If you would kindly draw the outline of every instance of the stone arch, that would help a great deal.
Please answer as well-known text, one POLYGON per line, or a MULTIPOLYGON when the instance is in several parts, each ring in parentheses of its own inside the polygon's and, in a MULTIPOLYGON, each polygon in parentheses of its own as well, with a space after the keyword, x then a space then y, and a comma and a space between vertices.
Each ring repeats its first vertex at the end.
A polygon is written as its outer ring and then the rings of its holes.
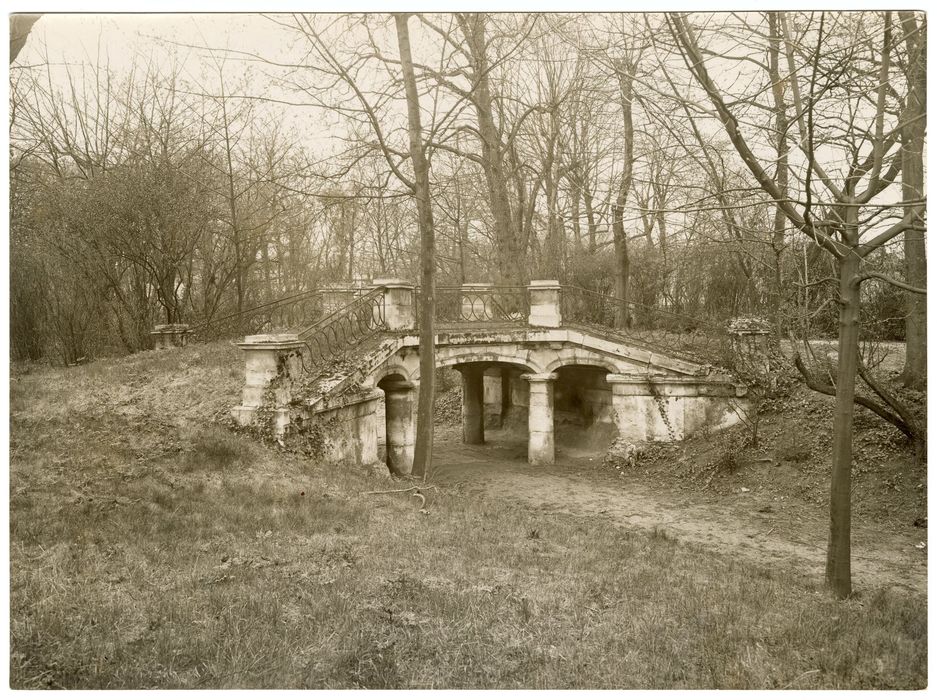
POLYGON ((500 349, 495 351, 473 347, 461 347, 457 350, 442 349, 437 351, 436 367, 439 368, 472 363, 497 363, 513 365, 532 373, 539 373, 544 371, 538 363, 526 353, 517 352, 516 354, 508 353, 500 349))
POLYGON ((557 444, 563 443, 567 447, 603 452, 614 437, 616 431, 612 406, 612 390, 606 379, 608 374, 617 374, 619 370, 615 363, 604 359, 580 356, 553 362, 551 368, 556 377, 554 384, 554 416, 557 444))
POLYGON ((404 381, 410 382, 414 381, 410 371, 397 357, 391 357, 388 361, 384 363, 373 372, 370 378, 372 384, 376 387, 385 379, 395 374, 400 375, 404 381))
POLYGON ((549 363, 547 365, 543 372, 554 372, 563 367, 570 366, 574 366, 593 367, 605 370, 611 373, 618 373, 631 371, 627 367, 623 369, 622 364, 611 358, 607 358, 590 352, 588 358, 581 355, 565 356, 561 356, 549 363))

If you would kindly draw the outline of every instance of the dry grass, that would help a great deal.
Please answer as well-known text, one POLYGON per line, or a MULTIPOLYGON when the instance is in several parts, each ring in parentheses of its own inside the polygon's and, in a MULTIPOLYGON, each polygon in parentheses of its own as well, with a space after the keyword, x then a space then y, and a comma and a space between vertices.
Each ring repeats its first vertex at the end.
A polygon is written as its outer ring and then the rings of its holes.
POLYGON ((11 683, 15 688, 408 687, 920 688, 926 686, 926 602, 887 589, 839 603, 820 590, 805 589, 786 573, 756 568, 682 544, 663 534, 623 530, 608 522, 516 507, 507 511, 449 488, 431 492, 427 516, 407 494, 366 496, 359 492, 387 487, 361 471, 316 465, 264 447, 208 421, 237 400, 241 374, 233 349, 219 344, 98 363, 81 368, 17 376, 12 380, 11 551, 11 683))

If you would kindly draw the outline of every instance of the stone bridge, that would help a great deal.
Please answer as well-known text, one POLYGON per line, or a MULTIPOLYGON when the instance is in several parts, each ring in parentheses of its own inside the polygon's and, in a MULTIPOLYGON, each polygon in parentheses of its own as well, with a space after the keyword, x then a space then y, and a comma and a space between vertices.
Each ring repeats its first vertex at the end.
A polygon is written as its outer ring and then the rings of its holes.
MULTIPOLYGON (((596 448, 605 448, 616 436, 635 442, 680 440, 702 429, 717 429, 736 424, 746 409, 745 388, 726 373, 699 359, 704 352, 687 352, 686 337, 713 340, 697 331, 677 333, 670 318, 668 328, 619 330, 599 324, 600 295, 561 286, 556 281, 533 281, 525 288, 501 288, 482 284, 437 290, 436 368, 453 368, 461 374, 463 442, 485 443, 487 431, 501 436, 506 429, 527 435, 529 461, 534 465, 554 462, 558 425, 574 436, 589 436, 596 448)), ((246 362, 242 402, 231 413, 243 426, 271 416, 276 433, 316 430, 324 437, 324 458, 366 464, 381 461, 381 442, 388 467, 399 473, 409 473, 413 461, 420 347, 413 285, 400 280, 381 279, 369 289, 331 289, 324 320, 304 331, 247 336, 240 344, 246 362)))

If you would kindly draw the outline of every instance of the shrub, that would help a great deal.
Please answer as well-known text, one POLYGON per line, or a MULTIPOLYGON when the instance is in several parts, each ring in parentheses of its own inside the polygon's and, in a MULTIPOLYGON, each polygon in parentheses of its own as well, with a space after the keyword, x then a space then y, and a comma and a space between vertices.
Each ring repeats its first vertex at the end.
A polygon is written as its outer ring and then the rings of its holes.
POLYGON ((811 455, 811 450, 809 446, 805 444, 792 432, 789 432, 779 438, 775 446, 775 455, 778 460, 799 463, 807 461, 811 455))

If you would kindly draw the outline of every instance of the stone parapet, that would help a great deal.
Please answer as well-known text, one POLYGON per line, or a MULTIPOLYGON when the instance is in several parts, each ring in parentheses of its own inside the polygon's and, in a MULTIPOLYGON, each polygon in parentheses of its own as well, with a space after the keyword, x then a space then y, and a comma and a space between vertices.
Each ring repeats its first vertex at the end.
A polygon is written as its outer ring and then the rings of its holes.
POLYGON ((154 327, 150 334, 154 339, 154 345, 156 349, 165 349, 173 347, 183 347, 187 345, 187 340, 190 333, 190 326, 187 324, 161 324, 154 327))
POLYGON ((613 394, 636 396, 644 395, 679 396, 743 396, 747 390, 745 386, 734 382, 725 376, 708 377, 704 378, 660 375, 636 375, 609 373, 605 380, 611 385, 613 394))
POLYGON ((325 463, 344 463, 359 466, 369 466, 378 462, 377 407, 383 395, 380 391, 372 390, 344 403, 343 405, 315 411, 305 411, 302 430, 318 430, 322 438, 321 457, 325 463))

